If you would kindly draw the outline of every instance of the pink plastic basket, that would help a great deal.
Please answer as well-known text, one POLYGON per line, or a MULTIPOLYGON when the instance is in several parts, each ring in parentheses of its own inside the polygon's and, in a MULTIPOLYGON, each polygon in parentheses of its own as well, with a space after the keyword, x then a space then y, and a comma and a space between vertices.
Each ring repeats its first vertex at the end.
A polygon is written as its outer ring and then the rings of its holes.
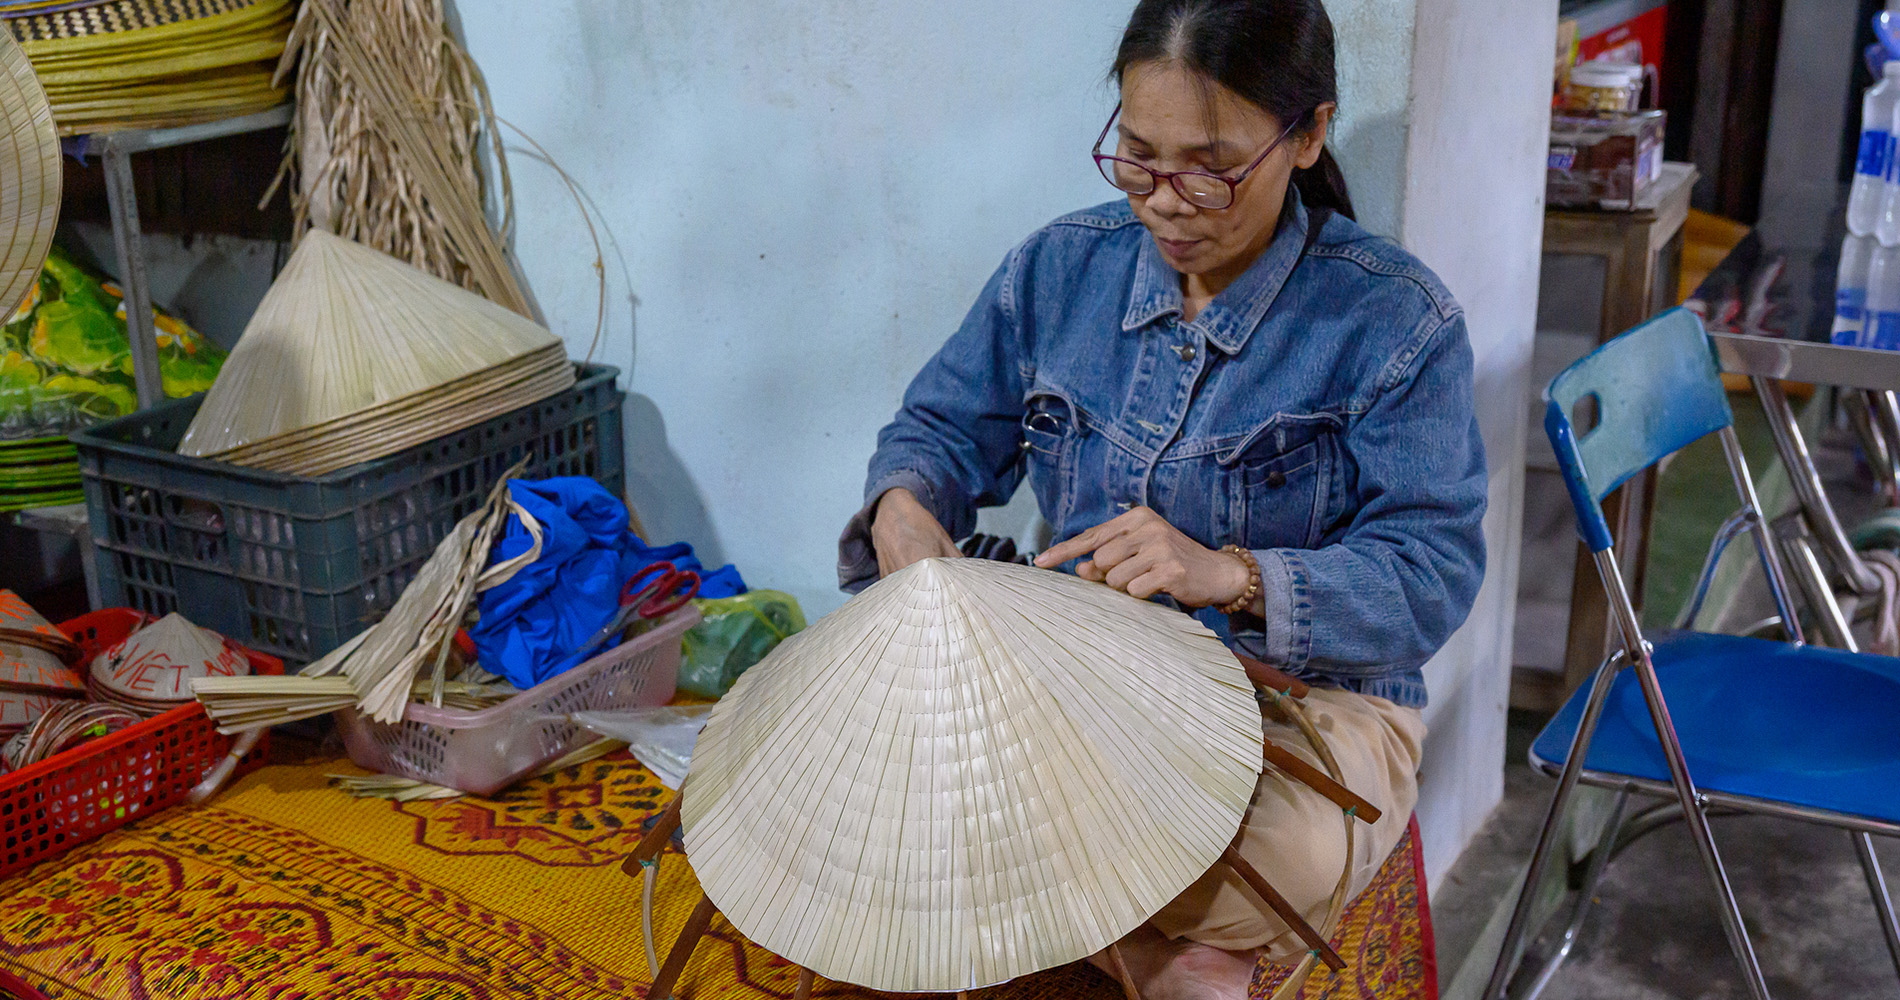
POLYGON ((655 624, 650 631, 499 704, 476 712, 411 704, 398 724, 374 723, 350 708, 336 714, 350 758, 361 767, 450 787, 477 795, 489 795, 595 738, 568 718, 577 711, 628 709, 666 704, 674 697, 683 634, 701 620, 697 609, 689 605, 655 624))

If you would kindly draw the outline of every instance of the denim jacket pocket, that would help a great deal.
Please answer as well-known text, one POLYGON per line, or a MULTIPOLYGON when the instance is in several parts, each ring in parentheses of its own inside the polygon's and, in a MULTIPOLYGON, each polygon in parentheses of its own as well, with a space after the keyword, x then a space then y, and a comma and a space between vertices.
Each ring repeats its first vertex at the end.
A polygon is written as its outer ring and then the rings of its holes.
POLYGON ((1076 462, 1076 442, 1081 433, 1081 417, 1072 404, 1060 393, 1034 390, 1027 396, 1022 423, 1022 449, 1031 486, 1035 490, 1041 510, 1047 512, 1051 526, 1060 534, 1069 516, 1074 496, 1073 479, 1076 462))
POLYGON ((1299 445, 1277 452, 1278 437, 1260 433, 1248 444, 1221 458, 1233 533, 1247 548, 1311 548, 1317 540, 1326 471, 1326 435, 1322 433, 1299 445))

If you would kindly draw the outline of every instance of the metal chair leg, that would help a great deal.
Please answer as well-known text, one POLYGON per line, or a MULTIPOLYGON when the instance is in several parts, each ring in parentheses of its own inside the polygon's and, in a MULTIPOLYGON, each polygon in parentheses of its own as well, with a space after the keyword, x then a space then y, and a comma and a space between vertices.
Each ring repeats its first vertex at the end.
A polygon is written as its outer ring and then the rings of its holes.
POLYGON ((1753 1000, 1769 1000, 1770 996, 1764 978, 1707 822, 1698 793, 1691 779, 1652 665, 1645 652, 1634 666, 1678 796, 1684 810, 1684 819, 1709 877, 1721 902, 1720 915, 1727 936, 1753 1000))
POLYGON ((1619 840, 1632 790, 1629 785, 1618 790, 1609 821, 1591 853, 1582 884, 1578 889, 1570 920, 1559 940, 1557 946, 1541 967, 1522 1000, 1535 1000, 1549 983, 1573 949, 1594 903, 1595 890, 1619 840))
POLYGON ((1891 958, 1895 965, 1896 972, 1900 974, 1900 920, 1896 919, 1894 905, 1877 857, 1874 852, 1871 835, 1864 832, 1851 833, 1891 958))
POLYGON ((1482 996, 1486 1000, 1503 1000, 1520 958, 1519 951, 1528 932, 1537 887, 1546 871, 1558 832, 1566 814, 1614 677, 1624 664, 1624 652, 1618 651, 1599 665, 1584 713, 1573 739, 1566 763, 1555 790, 1497 958, 1482 996))

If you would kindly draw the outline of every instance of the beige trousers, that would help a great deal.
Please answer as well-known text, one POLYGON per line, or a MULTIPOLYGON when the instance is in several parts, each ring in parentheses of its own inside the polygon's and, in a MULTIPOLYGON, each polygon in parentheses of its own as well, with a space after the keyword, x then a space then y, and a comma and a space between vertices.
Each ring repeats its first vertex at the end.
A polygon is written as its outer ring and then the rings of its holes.
MULTIPOLYGON (((1344 785, 1382 810, 1377 824, 1357 823, 1351 859, 1350 898, 1365 889, 1404 833, 1417 800, 1417 774, 1425 728, 1419 710, 1400 707, 1384 699, 1336 690, 1313 688, 1303 704, 1344 773, 1344 785)), ((1308 787, 1269 766, 1258 781, 1239 852, 1315 926, 1321 930, 1333 890, 1348 859, 1341 809, 1308 787)), ((1251 891, 1229 867, 1218 864, 1151 918, 1151 924, 1164 934, 1238 952, 1266 947, 1270 958, 1283 961, 1308 949, 1251 891)), ((1320 761, 1294 724, 1269 720, 1263 723, 1267 737, 1324 771, 1320 761)))

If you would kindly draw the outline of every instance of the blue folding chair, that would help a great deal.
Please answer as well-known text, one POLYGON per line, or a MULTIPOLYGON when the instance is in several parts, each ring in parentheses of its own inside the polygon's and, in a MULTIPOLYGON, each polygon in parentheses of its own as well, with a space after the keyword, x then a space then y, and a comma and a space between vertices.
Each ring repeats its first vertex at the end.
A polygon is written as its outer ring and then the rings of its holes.
POLYGON ((1545 425, 1577 515, 1580 535, 1592 552, 1624 645, 1601 664, 1591 685, 1573 695, 1533 743, 1532 765, 1559 780, 1484 997, 1503 1000, 1516 980, 1530 980, 1522 995, 1535 996, 1550 980, 1578 937, 1597 882, 1626 827, 1650 829, 1680 811, 1719 899, 1722 924, 1753 998, 1768 1000, 1767 988, 1708 824, 1709 809, 1764 814, 1836 826, 1852 835, 1896 969, 1900 969, 1900 930, 1869 835, 1900 836, 1900 659, 1804 645, 1779 556, 1763 519, 1707 337, 1697 316, 1678 308, 1627 332, 1558 374, 1546 391, 1545 425), (1718 433, 1742 507, 1716 536, 1696 591, 1698 604, 1724 545, 1742 532, 1751 532, 1790 643, 1690 632, 1658 632, 1644 640, 1599 502, 1610 492, 1660 460, 1710 433, 1718 433), (1579 781, 1617 792, 1608 825, 1588 858, 1569 926, 1534 976, 1517 976, 1535 897, 1579 781), (1632 794, 1660 797, 1663 803, 1627 825, 1624 818, 1632 794), (1589 400, 1599 415, 1594 426, 1579 428, 1572 417, 1589 400))

